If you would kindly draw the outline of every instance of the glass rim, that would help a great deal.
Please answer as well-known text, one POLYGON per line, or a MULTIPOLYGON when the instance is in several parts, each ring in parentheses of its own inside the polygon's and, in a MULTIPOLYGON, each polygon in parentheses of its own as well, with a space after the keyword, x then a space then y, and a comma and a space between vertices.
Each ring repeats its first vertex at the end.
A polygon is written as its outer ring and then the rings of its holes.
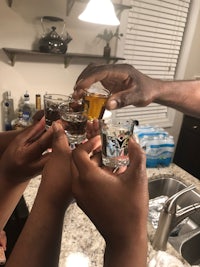
POLYGON ((59 97, 64 99, 60 99, 61 100, 65 100, 65 101, 71 96, 62 94, 47 93, 49 94, 45 94, 44 97, 43 95, 44 99, 52 99, 59 100, 59 98, 59 97))
POLYGON ((109 90, 105 88, 99 88, 89 87, 91 88, 83 89, 84 93, 84 96, 91 95, 96 97, 100 96, 106 98, 108 98, 111 94, 109 90), (89 91, 93 89, 98 91, 94 92, 96 91, 89 91))

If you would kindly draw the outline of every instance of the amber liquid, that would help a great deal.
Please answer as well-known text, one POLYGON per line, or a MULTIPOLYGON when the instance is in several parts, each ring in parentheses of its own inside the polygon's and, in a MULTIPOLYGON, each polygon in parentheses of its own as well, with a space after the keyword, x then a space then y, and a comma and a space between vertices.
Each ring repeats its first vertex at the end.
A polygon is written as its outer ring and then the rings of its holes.
POLYGON ((107 99, 107 96, 96 94, 91 93, 91 94, 85 96, 84 101, 85 99, 85 104, 88 111, 87 112, 89 121, 90 120, 97 119, 101 119, 105 110, 105 103, 107 99))

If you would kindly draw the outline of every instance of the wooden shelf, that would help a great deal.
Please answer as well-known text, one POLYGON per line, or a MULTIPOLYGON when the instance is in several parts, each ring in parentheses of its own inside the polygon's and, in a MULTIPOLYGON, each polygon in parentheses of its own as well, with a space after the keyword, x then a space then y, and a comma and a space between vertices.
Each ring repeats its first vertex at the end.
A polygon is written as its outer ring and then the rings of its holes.
POLYGON ((97 61, 103 62, 107 64, 111 63, 115 63, 120 60, 126 60, 123 58, 118 57, 114 57, 104 58, 103 56, 97 55, 84 54, 76 53, 56 54, 54 53, 42 53, 38 51, 34 50, 17 49, 13 48, 2 48, 5 53, 7 56, 10 62, 11 66, 14 66, 16 61, 23 61, 27 60, 30 61, 30 59, 34 57, 37 61, 42 61, 49 60, 53 59, 54 61, 56 59, 63 62, 65 69, 73 59, 74 63, 80 62, 82 61, 86 61, 90 63, 94 63, 97 61))

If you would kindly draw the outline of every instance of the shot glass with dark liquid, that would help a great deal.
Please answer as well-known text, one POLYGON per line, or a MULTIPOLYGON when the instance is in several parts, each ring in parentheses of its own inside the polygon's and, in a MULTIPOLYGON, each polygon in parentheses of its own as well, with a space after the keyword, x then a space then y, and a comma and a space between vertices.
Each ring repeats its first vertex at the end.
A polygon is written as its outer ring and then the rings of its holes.
POLYGON ((44 97, 44 109, 45 121, 46 125, 45 126, 47 130, 52 124, 52 122, 60 119, 60 114, 58 108, 60 105, 68 100, 68 96, 59 94, 45 94, 44 97))
POLYGON ((71 95, 68 99, 68 101, 64 103, 59 106, 59 112, 61 121, 64 129, 68 138, 68 140, 71 145, 75 144, 79 144, 83 142, 86 138, 86 129, 88 117, 87 116, 87 111, 85 108, 83 99, 77 100, 72 99, 71 95))

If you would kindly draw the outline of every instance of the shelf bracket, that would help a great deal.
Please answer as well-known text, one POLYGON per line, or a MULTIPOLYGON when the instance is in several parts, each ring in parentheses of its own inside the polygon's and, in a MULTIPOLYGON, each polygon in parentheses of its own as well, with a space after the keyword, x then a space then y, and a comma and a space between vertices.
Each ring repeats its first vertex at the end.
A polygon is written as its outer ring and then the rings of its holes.
POLYGON ((65 57, 64 58, 64 67, 67 68, 70 64, 72 58, 68 56, 67 56, 65 57))
POLYGON ((11 66, 14 66, 15 64, 16 58, 16 54, 8 51, 9 50, 4 49, 3 50, 9 59, 10 61, 11 66))
POLYGON ((13 0, 7 0, 8 6, 11 7, 12 7, 13 0))
POLYGON ((76 0, 66 0, 67 2, 67 12, 66 10, 67 17, 69 15, 72 8, 76 0))

